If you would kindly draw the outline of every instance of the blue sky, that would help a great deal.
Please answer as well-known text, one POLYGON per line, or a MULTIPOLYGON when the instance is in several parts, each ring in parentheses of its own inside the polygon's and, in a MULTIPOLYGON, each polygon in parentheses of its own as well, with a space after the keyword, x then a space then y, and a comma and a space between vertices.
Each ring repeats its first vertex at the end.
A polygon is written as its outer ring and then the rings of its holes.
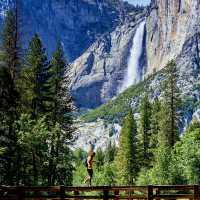
POLYGON ((127 1, 132 4, 137 5, 135 4, 144 5, 148 5, 150 2, 150 0, 124 0, 127 1))

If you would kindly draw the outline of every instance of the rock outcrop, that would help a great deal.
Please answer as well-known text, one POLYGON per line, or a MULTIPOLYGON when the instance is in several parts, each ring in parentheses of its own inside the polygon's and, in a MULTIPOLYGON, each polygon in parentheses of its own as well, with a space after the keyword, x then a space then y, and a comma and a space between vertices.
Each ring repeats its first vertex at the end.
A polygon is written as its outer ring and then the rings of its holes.
POLYGON ((200 42, 200 4, 200 0, 152 0, 151 5, 149 16, 147 19, 147 57, 148 67, 147 73, 149 74, 162 68, 166 65, 169 60, 178 58, 184 60, 177 64, 184 70, 190 70, 194 64, 194 61, 199 54, 198 50, 200 42), (188 49, 187 54, 184 50, 188 49))
POLYGON ((105 122, 102 120, 97 120, 99 121, 88 123, 79 122, 77 125, 78 129, 78 130, 76 134, 76 140, 72 147, 73 149, 77 149, 79 148, 83 149, 87 151, 89 148, 91 143, 92 144, 93 144, 95 148, 95 150, 99 148, 104 149, 105 149, 111 141, 112 145, 114 142, 117 146, 119 139, 119 135, 121 128, 118 124, 112 123, 114 124, 109 124, 105 122))

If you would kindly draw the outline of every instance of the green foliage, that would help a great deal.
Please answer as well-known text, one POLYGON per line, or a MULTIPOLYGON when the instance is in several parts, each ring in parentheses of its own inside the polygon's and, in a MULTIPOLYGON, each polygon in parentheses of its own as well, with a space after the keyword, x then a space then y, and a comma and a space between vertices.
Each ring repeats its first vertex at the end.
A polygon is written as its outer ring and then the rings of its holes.
POLYGON ((105 185, 110 186, 115 185, 116 181, 116 169, 114 163, 110 162, 112 163, 106 163, 102 166, 101 170, 99 170, 95 168, 94 172, 95 176, 93 183, 94 185, 98 185, 100 186, 105 185))
POLYGON ((25 64, 24 69, 23 69, 19 80, 18 81, 19 83, 22 96, 22 97, 23 108, 26 113, 27 111, 30 113, 35 117, 43 112, 44 112, 44 90, 45 70, 48 65, 47 58, 47 57, 41 41, 38 35, 36 33, 29 44, 29 47, 27 51, 27 54, 25 58, 25 64))
POLYGON ((152 169, 150 170, 151 178, 151 183, 153 184, 157 184, 166 185, 171 184, 171 157, 172 152, 171 148, 167 146, 161 145, 156 149, 155 156, 155 162, 152 169))
POLYGON ((151 119, 152 111, 151 104, 147 95, 146 93, 145 95, 141 102, 140 109, 140 119, 139 136, 140 150, 142 162, 142 166, 147 166, 149 165, 151 160, 150 149, 151 123, 151 119))
MULTIPOLYGON (((83 181, 84 183, 84 179, 87 175, 87 171, 85 165, 83 163, 79 163, 81 164, 75 166, 75 171, 73 173, 73 186, 80 186, 84 184, 83 181)), ((96 172, 94 176, 95 176, 94 180, 95 179, 96 180, 96 172)))
POLYGON ((6 67, 8 67, 10 75, 13 80, 16 80, 16 77, 17 73, 20 69, 20 62, 19 53, 20 55, 19 49, 20 51, 19 44, 19 37, 18 28, 19 28, 17 19, 16 15, 16 11, 12 10, 8 10, 6 16, 4 26, 1 35, 1 49, 3 50, 2 53, 2 61, 6 67))
POLYGON ((19 178, 20 179, 22 184, 29 185, 31 182, 35 185, 40 184, 44 175, 42 170, 45 166, 45 160, 47 155, 46 154, 48 150, 48 144, 47 142, 50 135, 50 133, 47 129, 47 125, 44 117, 40 119, 36 120, 32 120, 30 116, 31 115, 24 114, 26 115, 22 115, 20 119, 16 122, 16 128, 18 140, 17 141, 18 145, 20 149, 20 161, 19 163, 20 165, 19 178))
POLYGON ((163 102, 161 107, 160 124, 160 135, 161 139, 165 144, 163 145, 170 145, 172 148, 178 139, 179 135, 179 130, 178 128, 180 115, 179 117, 179 110, 181 101, 180 96, 180 92, 177 85, 178 72, 175 61, 173 60, 167 64, 166 69, 166 79, 163 84, 163 91, 164 89, 163 96, 163 102))
POLYGON ((152 184, 151 175, 150 173, 152 172, 146 168, 141 168, 140 172, 138 174, 137 178, 136 185, 147 185, 152 184))
POLYGON ((98 148, 96 151, 95 160, 96 164, 96 168, 99 170, 101 170, 101 168, 104 164, 105 160, 105 155, 101 148, 98 148))
MULTIPOLYGON (((39 118, 35 120, 31 118, 31 115, 23 114, 20 119, 16 123, 17 141, 20 154, 19 161, 19 170, 18 175, 20 180, 22 184, 29 185, 30 183, 36 185, 48 184, 49 172, 49 168, 48 168, 50 160, 52 160, 51 154, 49 150, 49 146, 52 142, 54 143, 58 143, 56 136, 61 130, 57 125, 51 129, 49 129, 46 117, 39 118)), ((61 145, 62 150, 59 150, 59 156, 53 158, 53 162, 57 164, 53 175, 54 181, 57 184, 64 184, 68 185, 72 184, 72 173, 73 167, 71 163, 72 157, 72 153, 66 145, 61 145)))
POLYGON ((136 123, 131 110, 124 120, 123 126, 120 135, 120 142, 119 147, 116 158, 115 157, 115 162, 117 170, 117 183, 121 185, 129 185, 135 183, 136 178, 138 170, 137 149, 137 144, 136 146, 137 140, 136 141, 137 132, 137 128, 136 123))
POLYGON ((14 127, 15 120, 17 120, 19 116, 19 107, 20 95, 17 88, 16 79, 19 69, 20 71, 19 57, 17 24, 16 21, 15 12, 8 10, 1 36, 1 57, 0 64, 1 62, 0 71, 0 145, 1 153, 0 158, 1 162, 0 165, 0 169, 3 168, 2 172, 0 176, 3 176, 2 180, 7 184, 13 185, 18 181, 16 177, 16 171, 18 170, 17 165, 17 153, 18 155, 17 146, 17 140, 16 133, 14 127))
POLYGON ((148 82, 144 81, 127 89, 126 91, 119 95, 116 99, 112 100, 96 109, 89 112, 85 114, 81 117, 84 121, 89 122, 97 120, 99 118, 104 119, 111 122, 121 122, 121 121, 126 115, 129 111, 130 105, 130 101, 134 96, 138 96, 143 93, 141 92, 143 91, 145 86, 147 83, 148 82))
POLYGON ((65 127, 65 123, 67 122, 68 124, 73 123, 72 118, 69 114, 73 109, 71 96, 69 94, 69 88, 68 90, 69 81, 68 77, 64 77, 65 70, 69 70, 69 66, 66 62, 64 58, 64 55, 61 43, 58 43, 58 45, 54 53, 51 61, 47 71, 47 77, 45 83, 45 101, 44 99, 45 106, 45 110, 49 117, 49 120, 53 122, 54 123, 59 121, 60 124, 64 130, 66 128, 69 132, 69 127, 65 127))
POLYGON ((113 145, 111 141, 110 141, 105 151, 105 162, 106 162, 110 163, 114 161, 117 151, 117 149, 115 143, 113 145))
POLYGON ((200 182, 200 176, 199 172, 200 168, 200 148, 199 150, 200 144, 200 123, 198 122, 194 122, 188 129, 183 137, 180 142, 177 143, 175 147, 174 156, 174 161, 178 167, 179 171, 179 176, 183 177, 182 179, 188 184, 199 184, 200 182))
POLYGON ((151 155, 153 154, 155 149, 157 148, 159 143, 158 139, 158 135, 160 131, 159 121, 160 121, 161 102, 156 98, 152 105, 152 111, 150 129, 150 149, 151 155))

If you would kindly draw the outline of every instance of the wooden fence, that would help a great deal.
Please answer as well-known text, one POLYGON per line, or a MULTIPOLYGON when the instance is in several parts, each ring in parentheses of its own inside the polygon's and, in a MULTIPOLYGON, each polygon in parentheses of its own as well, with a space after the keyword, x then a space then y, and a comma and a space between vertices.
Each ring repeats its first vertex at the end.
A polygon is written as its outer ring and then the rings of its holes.
POLYGON ((87 187, 67 187, 63 186, 47 187, 23 187, 25 186, 14 187, 0 186, 0 200, 60 200, 64 200, 71 199, 75 200, 90 199, 101 199, 105 200, 114 199, 112 200, 126 199, 130 200, 135 199, 154 200, 153 199, 159 200, 164 199, 168 199, 172 200, 177 199, 190 199, 188 200, 196 199, 200 199, 200 185, 184 185, 162 186, 156 186, 150 185, 148 186, 128 186, 122 187, 124 186, 116 187, 105 186, 87 187))

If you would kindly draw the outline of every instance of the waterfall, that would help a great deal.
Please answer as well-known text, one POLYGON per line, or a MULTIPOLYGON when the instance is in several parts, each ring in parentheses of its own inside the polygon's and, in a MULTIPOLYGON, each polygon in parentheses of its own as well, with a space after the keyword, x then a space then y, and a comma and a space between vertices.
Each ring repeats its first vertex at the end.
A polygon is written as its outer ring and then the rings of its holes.
POLYGON ((129 87, 134 84, 138 83, 142 78, 142 70, 140 66, 140 59, 142 55, 143 51, 143 40, 145 32, 145 21, 142 21, 139 25, 133 38, 133 42, 132 47, 130 51, 130 56, 128 62, 128 66, 127 71, 124 78, 122 85, 120 88, 119 92, 122 92, 129 87))

